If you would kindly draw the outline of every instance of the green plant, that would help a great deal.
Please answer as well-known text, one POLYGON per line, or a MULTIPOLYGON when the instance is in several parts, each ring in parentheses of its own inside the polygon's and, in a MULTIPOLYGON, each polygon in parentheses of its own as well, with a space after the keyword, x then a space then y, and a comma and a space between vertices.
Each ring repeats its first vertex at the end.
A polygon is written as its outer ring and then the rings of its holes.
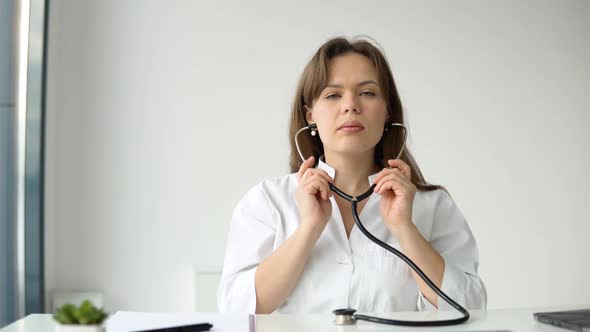
POLYGON ((79 307, 77 307, 71 303, 67 303, 58 308, 56 312, 53 316, 55 320, 62 324, 71 324, 94 325, 101 324, 103 320, 107 317, 107 314, 101 309, 96 308, 89 300, 84 300, 79 307))

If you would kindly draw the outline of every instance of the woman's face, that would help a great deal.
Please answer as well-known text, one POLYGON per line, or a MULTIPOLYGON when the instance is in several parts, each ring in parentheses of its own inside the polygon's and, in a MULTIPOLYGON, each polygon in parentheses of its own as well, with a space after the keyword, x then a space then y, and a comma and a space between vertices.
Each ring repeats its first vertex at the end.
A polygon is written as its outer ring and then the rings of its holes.
POLYGON ((312 108, 307 108, 306 117, 308 123, 315 122, 318 128, 318 132, 324 146, 324 150, 337 153, 357 154, 372 150, 382 137, 387 114, 387 109, 385 99, 379 85, 377 71, 369 59, 362 55, 354 53, 348 53, 332 59, 329 65, 329 75, 328 84, 314 102, 312 108))

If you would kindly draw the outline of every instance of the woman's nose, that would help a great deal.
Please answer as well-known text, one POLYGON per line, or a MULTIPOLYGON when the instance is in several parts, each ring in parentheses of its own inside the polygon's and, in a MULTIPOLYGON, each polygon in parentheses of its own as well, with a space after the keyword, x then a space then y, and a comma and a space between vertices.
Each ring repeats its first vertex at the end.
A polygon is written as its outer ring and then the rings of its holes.
POLYGON ((346 113, 351 111, 355 113, 359 113, 360 111, 359 105, 356 96, 350 96, 344 100, 345 102, 343 105, 342 110, 345 114, 346 113))

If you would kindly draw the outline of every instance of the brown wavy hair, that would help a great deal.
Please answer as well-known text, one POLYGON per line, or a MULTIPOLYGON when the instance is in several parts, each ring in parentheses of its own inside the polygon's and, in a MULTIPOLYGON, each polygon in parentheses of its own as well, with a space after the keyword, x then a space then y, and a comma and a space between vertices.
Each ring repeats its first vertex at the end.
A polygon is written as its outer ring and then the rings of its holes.
MULTIPOLYGON (((367 57, 375 67, 378 73, 378 79, 386 101, 388 116, 386 126, 391 123, 400 123, 405 124, 402 105, 392 73, 385 57, 378 47, 365 38, 356 38, 350 41, 342 36, 328 40, 320 47, 305 68, 299 81, 292 107, 289 134, 291 147, 290 162, 290 172, 297 172, 302 163, 296 147, 294 136, 299 129, 308 125, 305 115, 305 106, 313 104, 328 83, 328 67, 331 59, 349 53, 356 53, 367 57)), ((376 146, 374 160, 376 165, 382 168, 388 167, 387 160, 396 158, 403 143, 403 129, 396 127, 392 127, 385 132, 376 146)), ((414 158, 406 146, 400 158, 410 166, 412 171, 411 180, 418 190, 427 191, 439 189, 447 191, 443 186, 430 184, 426 182, 414 158)), ((309 132, 299 135, 299 145, 304 156, 308 157, 313 155, 317 161, 324 152, 324 147, 318 135, 312 137, 309 132)))

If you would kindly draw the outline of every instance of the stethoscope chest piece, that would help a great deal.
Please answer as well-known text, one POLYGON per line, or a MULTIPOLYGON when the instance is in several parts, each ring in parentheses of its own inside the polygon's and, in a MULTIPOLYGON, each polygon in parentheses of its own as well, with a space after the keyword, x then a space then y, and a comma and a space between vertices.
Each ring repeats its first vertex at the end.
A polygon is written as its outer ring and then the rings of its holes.
POLYGON ((354 317, 354 313, 357 311, 354 309, 337 309, 332 311, 334 315, 335 313, 335 317, 334 324, 339 325, 352 325, 356 323, 356 319, 354 317))

